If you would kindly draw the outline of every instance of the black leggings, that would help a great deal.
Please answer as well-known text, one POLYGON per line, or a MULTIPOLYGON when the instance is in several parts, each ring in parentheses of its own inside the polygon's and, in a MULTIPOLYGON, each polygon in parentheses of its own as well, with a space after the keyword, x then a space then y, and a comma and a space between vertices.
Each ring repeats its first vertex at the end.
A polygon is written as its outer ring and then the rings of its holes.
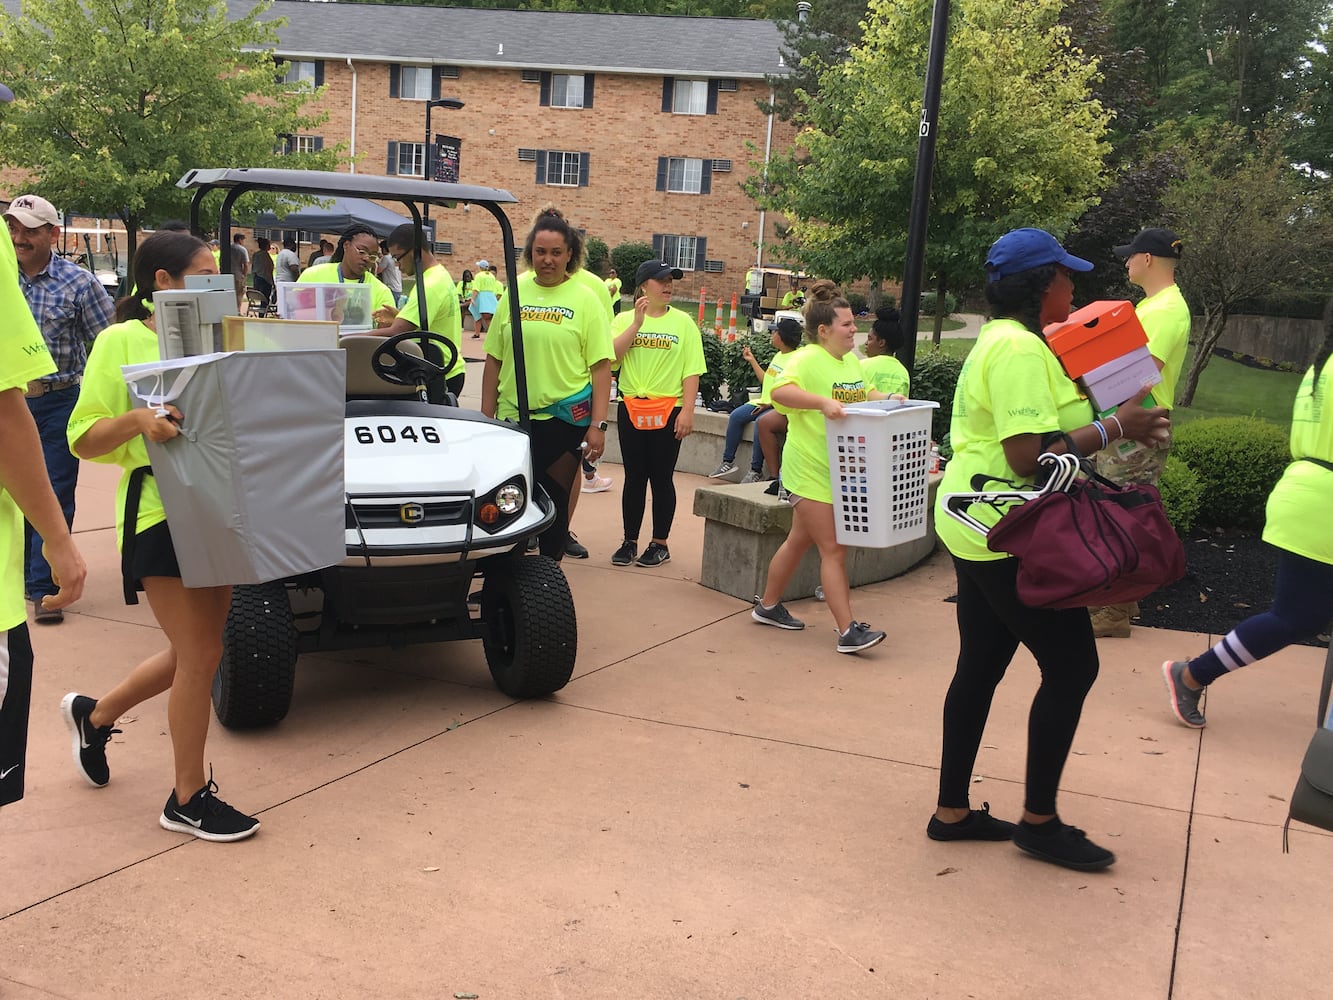
POLYGON ((558 561, 563 558, 568 540, 569 500, 579 469, 580 445, 588 428, 570 424, 557 418, 531 420, 530 438, 533 466, 537 480, 553 499, 556 515, 555 520, 539 537, 539 549, 542 554, 558 561))
POLYGON ((637 541, 645 510, 647 490, 651 483, 652 495, 653 538, 667 540, 673 524, 677 501, 673 478, 681 444, 674 434, 680 407, 674 408, 664 427, 646 431, 635 429, 623 399, 618 406, 617 427, 624 471, 624 482, 622 492, 622 515, 625 540, 637 541))
POLYGON ((968 808, 972 773, 996 686, 1000 682, 1020 642, 1035 656, 1042 679, 1029 713, 1025 809, 1037 815, 1055 814, 1057 788, 1079 721, 1083 703, 1098 674, 1099 660, 1087 609, 1043 610, 1026 607, 1018 598, 1016 584, 1017 561, 1011 558, 995 561, 970 561, 953 557, 958 583, 957 619, 961 649, 944 707, 943 744, 938 805, 947 808, 968 808))

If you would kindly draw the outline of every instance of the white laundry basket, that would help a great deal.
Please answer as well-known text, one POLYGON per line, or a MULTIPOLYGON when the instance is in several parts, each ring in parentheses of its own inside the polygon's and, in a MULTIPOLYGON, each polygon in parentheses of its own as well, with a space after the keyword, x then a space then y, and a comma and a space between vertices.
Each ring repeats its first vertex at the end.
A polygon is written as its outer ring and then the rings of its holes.
POLYGON ((928 494, 932 415, 938 402, 881 400, 847 406, 845 419, 825 421, 837 542, 844 545, 883 548, 922 537, 928 532, 928 494))

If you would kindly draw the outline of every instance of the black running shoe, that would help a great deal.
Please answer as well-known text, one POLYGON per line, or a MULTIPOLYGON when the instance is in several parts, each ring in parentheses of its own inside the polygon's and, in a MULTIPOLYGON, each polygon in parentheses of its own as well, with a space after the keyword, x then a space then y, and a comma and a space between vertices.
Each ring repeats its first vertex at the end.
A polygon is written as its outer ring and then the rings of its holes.
POLYGON ((927 835, 930 839, 938 841, 957 841, 964 840, 987 841, 1007 841, 1013 838, 1016 825, 991 816, 988 801, 981 810, 970 810, 968 816, 963 820, 951 823, 947 823, 932 815, 927 828, 927 835))
POLYGON ((216 797, 217 788, 210 769, 209 781, 183 805, 179 805, 174 788, 168 799, 160 819, 160 824, 164 829, 193 836, 213 842, 228 842, 244 839, 255 834, 261 825, 256 818, 248 816, 216 797))
POLYGON ((565 554, 569 557, 579 559, 585 559, 589 558, 589 552, 587 548, 581 544, 574 534, 570 532, 567 539, 565 549, 565 554))
POLYGON ((109 771, 105 750, 111 736, 122 732, 109 726, 98 727, 91 725, 90 716, 97 704, 95 699, 70 692, 61 700, 61 712, 71 736, 74 761, 84 779, 93 787, 103 787, 109 783, 109 771))
POLYGON ((611 557, 611 564, 621 566, 628 566, 634 561, 637 554, 637 543, 626 539, 611 557))
POLYGON ((1110 851, 1090 841, 1082 830, 1064 823, 1058 817, 1041 824, 1018 823, 1013 835, 1013 843, 1026 853, 1047 862, 1080 871, 1100 870, 1115 863, 1115 855, 1110 851))
POLYGON ((670 554, 667 547, 651 541, 643 553, 637 560, 637 565, 645 567, 658 567, 670 561, 670 554))

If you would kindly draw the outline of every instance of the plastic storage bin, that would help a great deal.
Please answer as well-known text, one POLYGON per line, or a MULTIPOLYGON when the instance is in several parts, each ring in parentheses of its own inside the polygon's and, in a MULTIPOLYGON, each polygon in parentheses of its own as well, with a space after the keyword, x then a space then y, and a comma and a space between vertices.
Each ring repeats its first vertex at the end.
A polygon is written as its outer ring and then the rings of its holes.
POLYGON ((374 327, 372 304, 372 285, 364 283, 277 282, 278 317, 288 320, 332 321, 338 323, 342 333, 368 330, 374 327))
POLYGON ((882 400, 847 406, 845 419, 825 421, 837 542, 849 546, 883 548, 925 536, 928 528, 930 447, 932 416, 939 403, 913 400, 904 401, 882 400))
POLYGON ((1069 377, 1076 379, 1140 347, 1147 345, 1147 338, 1132 304, 1127 301, 1104 300, 1091 303, 1073 313, 1062 323, 1049 325, 1043 332, 1047 343, 1060 360, 1069 377))

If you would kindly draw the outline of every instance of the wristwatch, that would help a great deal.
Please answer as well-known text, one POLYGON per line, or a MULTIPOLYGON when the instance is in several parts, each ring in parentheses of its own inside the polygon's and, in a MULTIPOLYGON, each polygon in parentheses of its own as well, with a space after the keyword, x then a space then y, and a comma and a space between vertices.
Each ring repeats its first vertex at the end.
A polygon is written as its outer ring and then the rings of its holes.
POLYGON ((602 420, 597 423, 596 426, 600 431, 605 432, 608 428, 608 421, 602 420))

